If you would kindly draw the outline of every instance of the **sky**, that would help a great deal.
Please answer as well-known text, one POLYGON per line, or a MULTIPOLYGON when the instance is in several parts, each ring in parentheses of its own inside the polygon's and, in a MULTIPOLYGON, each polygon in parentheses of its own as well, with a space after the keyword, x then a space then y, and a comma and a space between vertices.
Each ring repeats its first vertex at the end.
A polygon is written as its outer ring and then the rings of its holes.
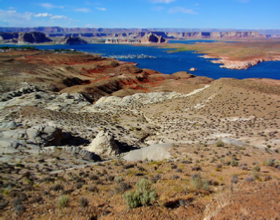
POLYGON ((111 28, 221 28, 244 29, 280 29, 280 0, 0 0, 0 27, 27 27, 50 26, 70 27, 111 28))

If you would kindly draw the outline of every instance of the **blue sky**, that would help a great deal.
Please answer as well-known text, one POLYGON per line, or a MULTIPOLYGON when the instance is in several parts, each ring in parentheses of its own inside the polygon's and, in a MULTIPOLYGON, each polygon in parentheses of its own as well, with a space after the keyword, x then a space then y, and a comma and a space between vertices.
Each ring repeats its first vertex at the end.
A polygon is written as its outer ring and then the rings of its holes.
POLYGON ((26 27, 49 26, 74 27, 90 27, 97 28, 101 27, 108 28, 224 28, 247 29, 280 29, 280 0, 0 0, 0 26, 5 27, 26 27))

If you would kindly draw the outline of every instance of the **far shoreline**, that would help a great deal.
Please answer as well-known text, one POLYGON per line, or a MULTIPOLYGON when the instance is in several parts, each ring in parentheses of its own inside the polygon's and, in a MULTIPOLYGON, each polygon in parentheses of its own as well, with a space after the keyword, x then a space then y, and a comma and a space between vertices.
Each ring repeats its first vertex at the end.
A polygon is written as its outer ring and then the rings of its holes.
MULTIPOLYGON (((144 44, 118 43, 112 45, 127 45, 136 46, 153 47, 169 49, 171 50, 166 53, 175 53, 183 51, 190 51, 196 54, 200 57, 207 59, 211 59, 210 62, 220 64, 220 68, 234 69, 239 70, 246 70, 251 67, 263 62, 270 61, 280 61, 280 39, 223 39, 171 39, 170 42, 175 41, 190 42, 194 42, 194 44, 174 43, 142 43, 144 44), (253 45, 252 49, 257 50, 263 49, 267 54, 260 56, 257 54, 254 58, 249 56, 254 55, 251 51, 242 58, 243 54, 242 53, 238 59, 227 52, 230 51, 244 49, 245 46, 248 47, 248 45, 253 45), (262 46, 268 44, 270 47, 266 48, 261 48, 258 43, 262 44, 262 46), (228 51, 218 51, 224 48, 228 48, 228 51), (271 52, 271 50, 277 51, 273 54, 271 52), (271 48, 271 42, 273 44, 271 48)), ((23 44, 13 43, 7 44, 1 44, 0 46, 12 46, 16 47, 25 46, 72 46, 67 44, 45 43, 27 43, 23 44)), ((100 45, 106 43, 98 42, 91 42, 87 44, 92 45, 96 44, 100 45)), ((79 44, 73 44, 73 46, 79 45, 79 44)), ((80 44, 85 46, 86 44, 80 44)))

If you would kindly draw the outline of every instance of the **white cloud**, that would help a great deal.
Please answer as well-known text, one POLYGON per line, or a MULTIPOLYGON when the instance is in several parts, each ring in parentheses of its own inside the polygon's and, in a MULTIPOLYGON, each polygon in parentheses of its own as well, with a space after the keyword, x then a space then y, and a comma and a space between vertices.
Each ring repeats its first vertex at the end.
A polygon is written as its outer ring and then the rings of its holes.
POLYGON ((88 1, 87 2, 86 0, 85 5, 91 6, 96 5, 101 5, 98 3, 92 3, 88 1))
POLYGON ((106 8, 98 7, 96 7, 96 9, 102 11, 106 11, 106 8))
POLYGON ((194 14, 198 14, 192 10, 194 9, 187 9, 183 7, 177 6, 175 7, 173 7, 168 10, 168 13, 181 13, 194 14))
POLYGON ((51 17, 49 18, 51 19, 70 19, 66 16, 62 15, 55 15, 51 17))
POLYGON ((10 7, 7 9, 11 10, 16 9, 14 7, 10 7))
POLYGON ((50 3, 44 3, 40 4, 40 6, 46 8, 47 9, 60 8, 64 8, 64 6, 56 6, 50 3))
POLYGON ((164 7, 159 6, 157 7, 152 8, 152 10, 157 11, 161 11, 165 9, 164 7))
POLYGON ((21 26, 25 24, 30 21, 33 14, 33 13, 28 12, 22 13, 24 14, 19 13, 15 10, 6 10, 8 11, 2 10, 0 8, 0 22, 2 23, 4 21, 6 25, 11 26, 21 26))
POLYGON ((87 13, 91 11, 89 8, 78 8, 74 9, 74 11, 87 13))
MULTIPOLYGON (((52 26, 54 25, 61 26, 65 25, 65 22, 72 22, 69 24, 73 24, 73 22, 80 22, 80 21, 72 19, 66 16, 62 15, 54 15, 47 13, 40 13, 36 14, 30 12, 20 13, 15 10, 1 10, 0 8, 0 26, 11 27, 28 27, 43 26, 52 26), (40 19, 40 18, 44 18, 45 19, 40 19)), ((75 26, 77 26, 76 23, 75 26)))
POLYGON ((177 0, 152 0, 153 3, 163 3, 168 4, 172 2, 175 2, 177 0))
POLYGON ((38 13, 40 14, 35 14, 34 17, 50 17, 54 15, 47 13, 38 13))

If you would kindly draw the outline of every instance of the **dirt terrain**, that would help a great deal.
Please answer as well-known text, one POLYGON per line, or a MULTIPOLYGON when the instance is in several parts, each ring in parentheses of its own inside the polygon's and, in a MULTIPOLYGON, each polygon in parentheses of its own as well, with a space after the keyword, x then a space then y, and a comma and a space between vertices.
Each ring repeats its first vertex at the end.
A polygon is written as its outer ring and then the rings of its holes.
POLYGON ((246 79, 242 80, 221 78, 215 81, 207 77, 198 77, 186 72, 180 72, 169 75, 146 69, 139 69, 135 64, 120 62, 115 60, 77 52, 57 53, 33 50, 0 52, 0 83, 1 87, 0 116, 0 163, 0 218, 5 219, 280 219, 280 81, 271 79, 246 79), (158 159, 128 160, 130 153, 136 150, 142 150, 149 146, 163 146, 163 144, 171 144, 167 150, 170 157, 166 159, 165 155, 150 155, 158 159), (106 134, 104 145, 118 148, 114 154, 91 152, 87 152, 101 134, 106 134), (52 128, 53 133, 46 131, 52 128))
POLYGON ((195 77, 191 74, 183 72, 172 75, 163 74, 153 70, 144 69, 140 69, 133 63, 117 61, 109 58, 103 58, 97 55, 90 55, 77 52, 71 53, 55 53, 44 51, 7 51, 0 54, 1 70, 0 80, 2 92, 8 91, 12 89, 16 89, 23 82, 31 83, 35 84, 41 88, 53 91, 73 93, 78 92, 87 96, 92 102, 103 96, 113 95, 122 96, 129 95, 141 92, 173 91, 186 93, 202 87, 204 85, 210 83, 213 79, 206 77, 195 77))

